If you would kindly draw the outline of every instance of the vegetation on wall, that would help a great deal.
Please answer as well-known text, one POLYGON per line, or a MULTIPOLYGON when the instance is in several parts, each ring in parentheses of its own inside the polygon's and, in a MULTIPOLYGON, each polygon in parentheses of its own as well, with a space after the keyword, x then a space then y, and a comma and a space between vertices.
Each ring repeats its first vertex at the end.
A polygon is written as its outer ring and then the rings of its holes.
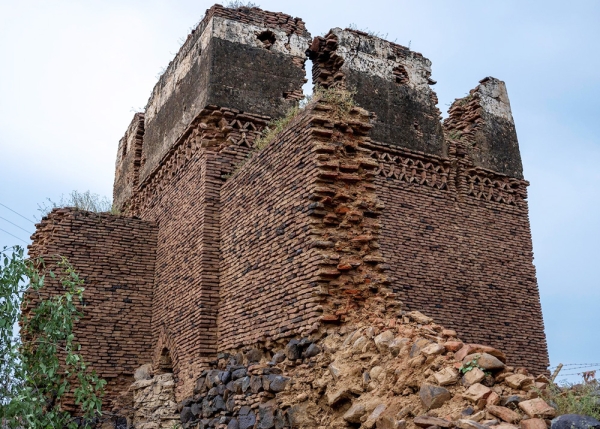
POLYGON ((100 414, 103 391, 106 382, 90 370, 80 354, 80 346, 75 340, 73 332, 74 324, 83 316, 78 307, 83 301, 83 281, 65 258, 56 259, 56 271, 47 270, 42 259, 32 260, 26 258, 23 248, 17 246, 0 250, 0 428, 66 428, 91 427, 100 414), (64 293, 42 300, 40 293, 48 278, 59 281, 63 288, 64 293), (79 406, 81 417, 77 418, 61 406, 66 397, 79 406), (15 328, 20 325, 20 334, 15 328))
POLYGON ((55 202, 48 198, 46 203, 38 204, 38 210, 43 218, 55 208, 68 207, 73 207, 79 210, 95 212, 95 213, 108 212, 112 214, 119 214, 117 210, 113 207, 111 200, 105 197, 93 193, 89 191, 81 192, 74 190, 66 196, 62 194, 59 202, 55 202))

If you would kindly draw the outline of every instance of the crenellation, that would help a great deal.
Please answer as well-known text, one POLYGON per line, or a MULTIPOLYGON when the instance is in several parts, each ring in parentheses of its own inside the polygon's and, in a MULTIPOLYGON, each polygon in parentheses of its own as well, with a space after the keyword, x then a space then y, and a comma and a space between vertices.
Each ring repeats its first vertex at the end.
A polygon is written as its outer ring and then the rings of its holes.
POLYGON ((472 162, 478 167, 487 169, 519 179, 523 178, 523 170, 515 127, 505 83, 493 77, 487 77, 474 89, 466 97, 455 100, 449 110, 449 116, 444 122, 444 131, 448 138, 461 141, 464 145, 472 162))
POLYGON ((431 62, 419 53, 411 51, 407 48, 366 33, 349 29, 333 28, 326 36, 314 38, 308 55, 313 61, 313 84, 325 87, 341 85, 354 92, 356 103, 374 114, 372 120, 374 127, 370 136, 375 140, 404 147, 408 149, 444 156, 447 150, 441 127, 441 113, 437 107, 437 96, 430 86, 436 83, 431 78, 431 62))
POLYGON ((304 64, 310 37, 301 20, 284 14, 267 12, 256 8, 229 9, 216 5, 209 9, 201 22, 188 38, 155 87, 146 107, 145 127, 146 131, 141 179, 145 179, 158 164, 161 158, 180 137, 183 132, 202 110, 211 105, 229 107, 270 117, 281 117, 297 103, 297 93, 305 82, 304 64))

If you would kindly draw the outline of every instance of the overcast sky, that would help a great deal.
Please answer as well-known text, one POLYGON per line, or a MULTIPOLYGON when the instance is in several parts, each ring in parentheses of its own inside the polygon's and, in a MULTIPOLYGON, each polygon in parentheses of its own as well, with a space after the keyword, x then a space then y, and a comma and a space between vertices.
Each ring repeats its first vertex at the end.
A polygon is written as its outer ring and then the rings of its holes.
MULTIPOLYGON (((445 112, 454 98, 463 96, 484 77, 493 76, 506 81, 518 133, 526 178, 530 182, 529 201, 536 265, 550 353, 551 364, 600 363, 600 217, 600 128, 600 1, 578 1, 448 1, 320 0, 288 1, 258 0, 262 8, 302 17, 313 36, 325 34, 330 28, 350 26, 376 31, 431 58, 440 109, 445 112)), ((158 76, 175 54, 186 35, 213 3, 209 1, 119 0, 86 1, 46 0, 0 0, 0 203, 30 219, 37 215, 38 204, 50 197, 54 201, 74 189, 111 196, 117 144, 135 112, 143 109, 158 76)), ((35 226, 0 204, 0 246, 26 243, 35 226)), ((563 374, 581 371, 564 368, 563 374)))

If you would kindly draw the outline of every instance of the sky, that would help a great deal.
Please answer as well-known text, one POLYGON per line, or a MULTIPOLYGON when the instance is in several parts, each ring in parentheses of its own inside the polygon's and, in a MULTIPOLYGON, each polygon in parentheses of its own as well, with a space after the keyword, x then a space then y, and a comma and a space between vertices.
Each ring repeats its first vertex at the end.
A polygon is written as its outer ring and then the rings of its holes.
MULTIPOLYGON (((330 28, 354 26, 374 32, 424 54, 431 61, 440 108, 445 113, 453 99, 463 96, 484 77, 493 76, 506 81, 520 144, 525 177, 529 182, 529 206, 536 266, 551 365, 566 364, 559 378, 577 382, 581 377, 568 375, 581 371, 577 364, 595 364, 600 373, 600 251, 600 129, 600 1, 565 1, 377 0, 282 1, 257 0, 261 8, 303 18, 313 36, 325 34, 330 28)), ((111 197, 117 146, 135 111, 142 111, 157 79, 212 2, 200 0, 78 0, 0 0, 0 247, 27 243, 39 216, 38 205, 78 189, 111 197)))

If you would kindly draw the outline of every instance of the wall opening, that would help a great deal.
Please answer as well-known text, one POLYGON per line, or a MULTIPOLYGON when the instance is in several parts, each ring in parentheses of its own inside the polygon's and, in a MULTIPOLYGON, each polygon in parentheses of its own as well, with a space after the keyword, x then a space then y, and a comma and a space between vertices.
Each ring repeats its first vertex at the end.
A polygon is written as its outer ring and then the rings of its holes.
POLYGON ((158 363, 157 374, 169 373, 173 373, 173 362, 169 351, 166 347, 161 352, 160 358, 158 363))
POLYGON ((270 49, 272 45, 276 43, 276 38, 275 34, 271 31, 270 30, 266 30, 266 31, 261 32, 257 37, 263 44, 266 49, 270 49))

